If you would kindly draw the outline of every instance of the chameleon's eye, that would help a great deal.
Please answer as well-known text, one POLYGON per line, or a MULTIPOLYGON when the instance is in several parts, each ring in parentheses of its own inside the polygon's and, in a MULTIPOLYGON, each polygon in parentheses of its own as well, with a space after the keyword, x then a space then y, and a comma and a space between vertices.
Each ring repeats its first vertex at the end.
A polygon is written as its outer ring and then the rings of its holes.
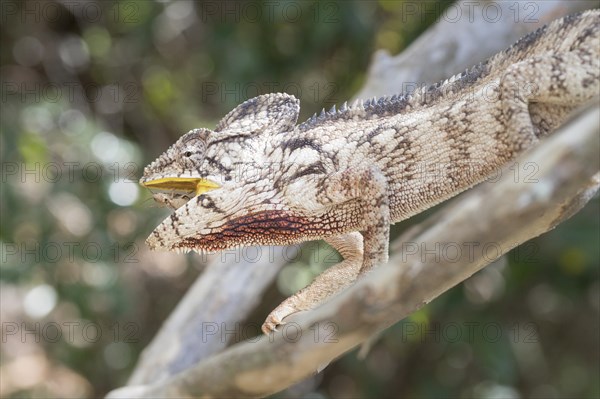
POLYGON ((199 129, 194 129, 182 137, 176 144, 177 158, 179 164, 185 169, 197 170, 203 162, 207 148, 206 137, 206 131, 199 129))
POLYGON ((179 161, 182 166, 186 169, 197 169, 201 164, 204 158, 205 152, 205 146, 203 142, 195 141, 197 142, 190 143, 180 150, 179 161))

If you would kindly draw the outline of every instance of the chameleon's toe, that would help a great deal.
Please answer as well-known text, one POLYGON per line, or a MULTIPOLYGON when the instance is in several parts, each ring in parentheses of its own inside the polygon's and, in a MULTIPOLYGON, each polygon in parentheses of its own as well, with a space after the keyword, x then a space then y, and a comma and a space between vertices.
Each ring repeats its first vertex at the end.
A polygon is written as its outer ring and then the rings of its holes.
POLYGON ((293 305, 294 297, 290 297, 283 302, 268 315, 266 319, 261 328, 262 332, 267 335, 275 331, 277 331, 277 327, 287 324, 283 320, 288 316, 299 311, 300 309, 293 305))
POLYGON ((277 328, 279 326, 285 324, 285 323, 278 319, 276 315, 270 314, 267 318, 263 324, 261 328, 262 332, 266 335, 269 335, 274 332, 278 331, 277 328))

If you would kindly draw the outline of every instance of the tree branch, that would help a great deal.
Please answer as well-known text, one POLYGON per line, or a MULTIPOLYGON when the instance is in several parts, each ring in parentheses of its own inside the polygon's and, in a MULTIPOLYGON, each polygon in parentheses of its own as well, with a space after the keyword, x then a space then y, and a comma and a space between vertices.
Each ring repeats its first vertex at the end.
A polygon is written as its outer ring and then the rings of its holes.
POLYGON ((143 352, 136 368, 129 380, 129 386, 163 380, 220 351, 228 345, 228 340, 214 332, 235 331, 238 323, 246 318, 259 302, 263 293, 289 258, 295 256, 298 246, 279 251, 263 247, 255 248, 263 254, 272 254, 272 262, 252 262, 250 258, 242 256, 239 250, 229 251, 213 257, 202 274, 190 288, 185 296, 164 323, 158 334, 143 352))

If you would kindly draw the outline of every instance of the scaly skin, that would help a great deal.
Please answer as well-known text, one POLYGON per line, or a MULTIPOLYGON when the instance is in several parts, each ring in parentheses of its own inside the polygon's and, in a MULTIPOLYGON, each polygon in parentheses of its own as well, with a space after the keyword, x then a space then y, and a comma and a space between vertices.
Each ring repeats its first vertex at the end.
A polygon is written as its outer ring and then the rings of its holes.
POLYGON ((175 251, 217 251, 245 245, 287 245, 309 240, 323 239, 340 252, 344 260, 317 277, 313 283, 285 301, 268 316, 262 330, 268 334, 289 314, 311 308, 355 281, 358 276, 387 261, 390 224, 403 220, 455 195, 479 182, 561 124, 573 109, 600 92, 600 12, 590 11, 561 19, 528 35, 503 52, 461 74, 411 95, 388 97, 333 109, 298 125, 299 101, 291 95, 280 93, 259 96, 244 102, 224 117, 214 130, 194 129, 183 136, 145 170, 140 184, 167 192, 154 194, 158 202, 175 209, 174 213, 159 225, 146 241, 151 248, 175 251))

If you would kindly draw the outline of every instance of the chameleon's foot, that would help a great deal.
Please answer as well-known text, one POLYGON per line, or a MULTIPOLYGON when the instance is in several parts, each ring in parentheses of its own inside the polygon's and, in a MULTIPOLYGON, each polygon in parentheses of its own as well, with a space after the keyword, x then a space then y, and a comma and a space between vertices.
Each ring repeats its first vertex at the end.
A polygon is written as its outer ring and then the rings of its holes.
POLYGON ((275 331, 277 331, 277 327, 286 324, 283 319, 288 316, 299 311, 300 310, 285 303, 288 301, 285 301, 281 304, 269 314, 262 326, 261 329, 264 334, 268 335, 275 331))

